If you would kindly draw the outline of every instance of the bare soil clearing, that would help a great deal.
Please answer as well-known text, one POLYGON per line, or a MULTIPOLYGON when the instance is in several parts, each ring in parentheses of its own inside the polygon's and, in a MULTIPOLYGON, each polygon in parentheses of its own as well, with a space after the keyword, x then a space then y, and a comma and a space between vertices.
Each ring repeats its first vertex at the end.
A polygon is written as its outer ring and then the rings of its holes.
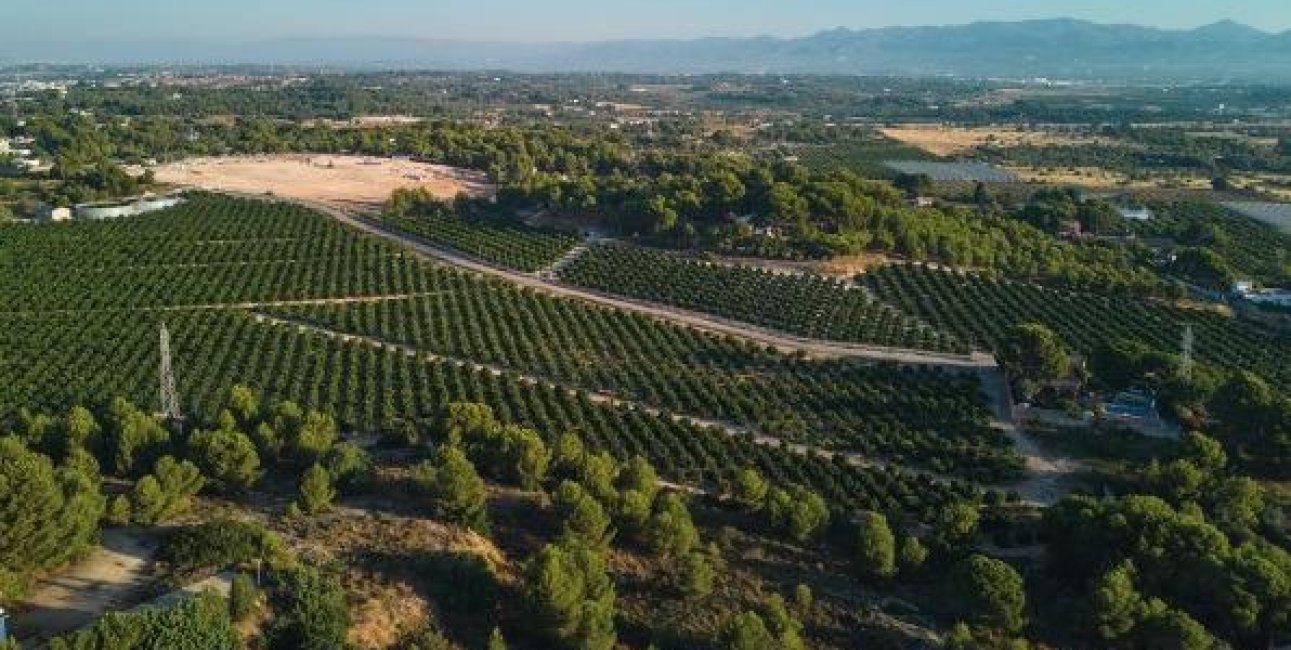
POLYGON ((427 187, 438 198, 451 199, 460 194, 487 196, 495 192, 484 173, 403 159, 339 155, 275 155, 196 158, 160 166, 155 171, 157 180, 163 183, 213 190, 251 194, 269 194, 294 199, 326 202, 370 209, 382 205, 397 188, 427 187))
POLYGON ((83 560, 36 584, 32 597, 18 607, 13 619, 15 633, 24 641, 29 643, 47 639, 88 625, 105 612, 127 609, 143 599, 156 546, 152 532, 136 528, 110 528, 103 531, 100 545, 83 560))

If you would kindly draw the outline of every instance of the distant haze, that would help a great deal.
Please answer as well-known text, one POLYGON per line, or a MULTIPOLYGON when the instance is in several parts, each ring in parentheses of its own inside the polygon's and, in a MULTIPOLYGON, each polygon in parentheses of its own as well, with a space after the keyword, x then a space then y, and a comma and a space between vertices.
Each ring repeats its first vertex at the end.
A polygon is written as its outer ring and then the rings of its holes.
POLYGON ((1132 24, 1175 29, 1194 28, 1229 18, 1271 33, 1291 29, 1291 7, 1283 0, 950 0, 0 0, 0 42, 130 42, 159 39, 223 42, 291 38, 384 37, 530 43, 638 39, 687 39, 703 37, 802 36, 836 28, 864 29, 897 26, 950 25, 986 21, 1014 21, 1065 17, 1109 24, 1132 24))
POLYGON ((95 40, 26 43, 0 42, 0 63, 35 62, 125 64, 278 64, 304 66, 541 72, 729 73, 895 75, 1123 80, 1291 81, 1291 32, 1271 33, 1228 20, 1184 31, 1063 19, 1014 22, 985 22, 953 27, 896 27, 860 30, 835 29, 803 37, 710 38, 687 40, 613 40, 596 42, 528 43, 397 37, 278 38, 236 42, 161 38, 131 41, 95 40))

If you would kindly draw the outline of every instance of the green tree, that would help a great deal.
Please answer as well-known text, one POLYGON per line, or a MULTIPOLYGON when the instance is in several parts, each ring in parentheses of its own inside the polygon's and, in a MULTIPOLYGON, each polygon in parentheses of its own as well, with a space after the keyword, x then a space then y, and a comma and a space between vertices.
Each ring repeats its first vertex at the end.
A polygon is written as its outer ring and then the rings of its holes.
POLYGON ((199 431, 194 433, 188 443, 191 455, 206 476, 211 479, 216 488, 224 492, 237 494, 248 490, 260 479, 260 459, 255 445, 249 437, 236 430, 221 429, 214 431, 199 431))
POLYGON ((332 446, 325 455, 323 464, 333 478, 338 488, 342 493, 353 494, 361 492, 366 489, 372 479, 373 471, 372 462, 368 453, 356 444, 351 442, 339 442, 332 446))
POLYGON ((666 557, 682 557, 689 553, 699 541, 699 535, 690 513, 681 496, 675 493, 668 493, 659 498, 648 531, 649 543, 653 551, 666 557))
POLYGON ((614 647, 617 637, 613 624, 615 595, 613 584, 608 575, 604 557, 600 552, 581 546, 547 545, 530 561, 526 570, 525 602, 533 611, 532 620, 540 633, 569 647, 587 650, 608 650, 614 647))
POLYGON ((947 547, 957 547, 969 543, 977 532, 981 514, 976 504, 965 502, 957 502, 941 510, 934 522, 934 534, 938 543, 947 547))
POLYGON ((588 491, 578 484, 567 481, 559 486, 554 496, 554 502, 562 523, 562 540, 568 544, 583 546, 588 548, 602 550, 608 547, 615 534, 609 517, 601 504, 588 491))
POLYGON ((441 444, 458 445, 468 439, 481 437, 499 426, 492 410, 489 406, 477 403, 458 402, 447 404, 438 416, 434 429, 441 444))
POLYGON ((771 633, 760 615, 754 612, 744 612, 731 617, 721 628, 714 643, 714 647, 719 650, 771 650, 779 647, 778 641, 771 633))
POLYGON ((230 615, 234 622, 241 622, 246 620, 254 611, 258 605, 260 594, 252 578, 244 573, 239 573, 234 576, 230 587, 229 602, 230 615))
POLYGON ((767 513, 772 525, 789 533, 793 539, 801 543, 810 541, 819 535, 827 527, 830 517, 828 506, 820 495, 802 486, 795 485, 787 489, 773 489, 768 496, 767 513))
POLYGON ((715 568, 707 555, 701 552, 692 551, 684 557, 681 567, 681 591, 686 598, 694 600, 704 598, 712 593, 716 576, 715 568))
POLYGON ((500 629, 495 627, 490 634, 487 647, 487 650, 507 650, 508 647, 500 629))
POLYGON ((320 461, 336 441, 338 436, 338 428, 334 419, 329 415, 315 411, 308 411, 299 427, 295 429, 289 440, 290 454, 298 461, 304 463, 316 463, 320 461))
POLYGON ((231 387, 227 403, 227 407, 237 419, 240 425, 244 427, 249 427, 260 418, 260 396, 255 390, 244 385, 238 384, 231 387))
POLYGON ((603 504, 612 503, 618 495, 615 484, 619 469, 617 461, 607 453, 603 452, 586 456, 580 469, 578 481, 592 496, 603 504))
POLYGON ((482 534, 487 534, 489 530, 486 485, 464 453, 456 447, 447 446, 440 448, 434 461, 423 466, 418 473, 418 482, 431 498, 437 515, 451 521, 468 527, 482 534))
POLYGON ((1028 400, 1034 393, 1037 384, 1062 378, 1068 372, 1069 356, 1061 341, 1055 333, 1043 324, 1035 323, 1025 323, 1010 330, 1001 341, 997 353, 997 358, 1002 367, 1013 377, 1024 382, 1028 400))
POLYGON ((1013 634, 1019 632, 1026 624, 1025 612, 1026 598, 1023 578, 1007 563, 975 553, 959 563, 955 571, 955 582, 965 604, 976 620, 985 625, 1013 634))
POLYGON ((349 617, 344 590, 337 580, 310 568, 298 566, 287 570, 276 572, 273 577, 274 588, 273 595, 275 619, 266 636, 270 641, 269 647, 293 650, 334 650, 348 647, 347 640, 349 617))
POLYGON ((131 498, 131 509, 134 520, 141 524, 152 525, 171 519, 187 511, 191 506, 192 498, 200 492, 206 481, 198 467, 188 461, 180 461, 167 455, 157 461, 152 474, 145 476, 135 483, 131 498))
POLYGON ((896 573, 896 539, 884 515, 873 512, 861 512, 858 518, 856 547, 858 567, 864 576, 885 579, 893 577, 896 573))
POLYGON ((111 403, 108 414, 106 431, 108 440, 108 464, 117 476, 127 476, 135 472, 136 468, 150 464, 161 455, 170 438, 169 432, 151 415, 144 412, 122 398, 117 398, 111 403))
POLYGON ((312 515, 321 513, 330 509, 334 501, 336 494, 330 474, 319 463, 309 466, 301 476, 298 488, 297 504, 304 513, 312 515))
POLYGON ((57 567, 67 562, 92 544, 98 534, 98 522, 104 513, 104 499, 95 480, 71 468, 56 468, 49 458, 29 450, 15 438, 0 438, 0 599, 12 598, 22 588, 27 575, 35 571, 57 567))
POLYGON ((736 474, 734 482, 735 499, 744 508, 751 511, 760 510, 766 502, 770 486, 763 476, 754 469, 746 467, 739 470, 736 474))
POLYGON ((898 551, 898 562, 901 570, 907 572, 917 571, 923 567, 927 560, 929 554, 928 550, 918 537, 912 535, 908 535, 902 538, 898 551))
POLYGON ((565 431, 558 436, 552 450, 552 459, 551 472, 558 480, 568 480, 577 478, 587 453, 581 438, 575 432, 565 431))

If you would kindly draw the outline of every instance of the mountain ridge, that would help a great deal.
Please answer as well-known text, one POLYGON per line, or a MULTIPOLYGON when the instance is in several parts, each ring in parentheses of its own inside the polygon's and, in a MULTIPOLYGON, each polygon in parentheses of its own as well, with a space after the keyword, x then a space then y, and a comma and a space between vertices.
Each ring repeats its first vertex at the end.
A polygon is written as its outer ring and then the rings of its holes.
POLYGON ((125 64, 264 64, 553 72, 697 73, 760 73, 1100 79, 1214 80, 1219 79, 1291 79, 1291 31, 1270 33, 1233 21, 1222 21, 1194 29, 1176 30, 1059 18, 1022 21, 982 21, 963 25, 824 30, 804 37, 712 37, 684 40, 646 39, 582 42, 514 43, 407 37, 282 38, 240 43, 199 42, 183 40, 125 43, 0 43, 0 62, 125 64))

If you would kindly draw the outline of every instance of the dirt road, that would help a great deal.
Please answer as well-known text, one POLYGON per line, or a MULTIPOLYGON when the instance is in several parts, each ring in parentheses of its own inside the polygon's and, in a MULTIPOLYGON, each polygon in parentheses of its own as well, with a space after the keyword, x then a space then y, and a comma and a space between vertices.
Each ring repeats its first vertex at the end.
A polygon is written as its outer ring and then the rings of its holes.
POLYGON ((39 582, 28 600, 16 607, 13 616, 13 629, 15 636, 31 647, 51 638, 80 628, 92 622, 105 612, 126 609, 143 599, 155 548, 154 536, 146 530, 135 528, 111 528, 103 531, 100 545, 83 560, 39 582))
POLYGON ((868 360, 972 370, 995 367, 994 358, 987 354, 958 355, 813 339, 791 335, 707 314, 565 285, 535 275, 502 268, 403 232, 396 231, 377 222, 331 204, 313 201, 298 201, 358 230, 390 240, 437 260, 482 274, 502 278, 520 285, 560 296, 578 299, 650 316, 718 334, 733 336, 776 348, 789 353, 801 352, 817 358, 859 358, 868 360))

